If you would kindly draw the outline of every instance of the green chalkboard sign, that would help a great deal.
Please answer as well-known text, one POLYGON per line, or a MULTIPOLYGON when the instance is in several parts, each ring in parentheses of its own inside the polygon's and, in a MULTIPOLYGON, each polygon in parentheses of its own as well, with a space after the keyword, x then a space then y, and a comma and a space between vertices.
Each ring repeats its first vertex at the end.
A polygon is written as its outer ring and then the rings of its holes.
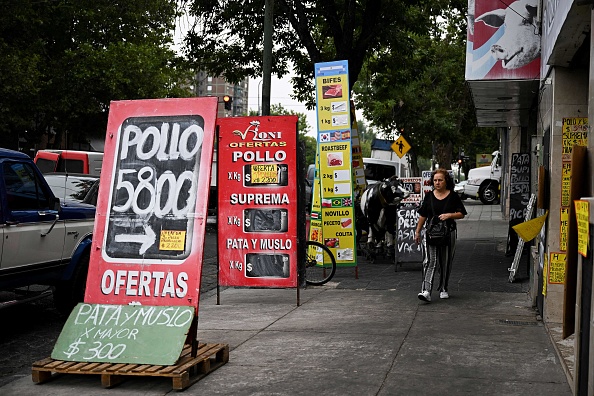
POLYGON ((194 315, 194 307, 186 306, 155 306, 91 304, 79 303, 70 315, 58 339, 51 355, 53 359, 66 361, 169 365, 175 364, 181 353, 194 315))

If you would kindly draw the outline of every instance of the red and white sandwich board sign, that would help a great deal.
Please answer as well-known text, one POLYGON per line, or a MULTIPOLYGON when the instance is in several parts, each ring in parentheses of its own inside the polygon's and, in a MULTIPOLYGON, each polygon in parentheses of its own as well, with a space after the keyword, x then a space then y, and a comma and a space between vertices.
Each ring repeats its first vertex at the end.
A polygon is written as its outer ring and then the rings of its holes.
POLYGON ((218 119, 219 132, 218 153, 218 232, 219 284, 225 286, 279 287, 297 287, 297 179, 299 170, 297 166, 297 116, 275 116, 271 117, 237 117, 218 119))
POLYGON ((85 299, 85 303, 108 304, 135 304, 158 306, 198 306, 208 197, 214 141, 217 104, 217 97, 202 98, 142 100, 112 102, 110 108, 95 225, 85 299))

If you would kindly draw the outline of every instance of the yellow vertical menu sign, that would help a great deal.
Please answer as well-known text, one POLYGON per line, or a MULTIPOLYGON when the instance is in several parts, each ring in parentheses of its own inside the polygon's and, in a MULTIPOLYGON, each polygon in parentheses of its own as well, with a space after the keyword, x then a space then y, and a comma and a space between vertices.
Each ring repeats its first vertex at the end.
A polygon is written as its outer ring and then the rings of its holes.
POLYGON ((588 128, 589 130, 588 118, 580 117, 574 118, 563 118, 562 127, 562 156, 561 189, 561 210, 560 243, 560 250, 566 251, 567 247, 567 233, 569 221, 569 208, 571 204, 571 181, 572 179, 571 158, 574 146, 588 146, 588 128))
POLYGON ((312 219, 317 218, 316 227, 312 227, 311 233, 315 231, 317 239, 330 248, 336 259, 337 265, 346 266, 356 266, 356 252, 354 214, 352 152, 352 141, 347 61, 315 63, 317 115, 318 125, 317 131, 318 151, 317 171, 319 179, 320 202, 319 206, 313 205, 312 212, 319 208, 320 212, 312 215, 312 219))
POLYGON ((583 257, 587 257, 589 239, 589 202, 584 200, 576 200, 574 201, 578 235, 578 251, 583 257))

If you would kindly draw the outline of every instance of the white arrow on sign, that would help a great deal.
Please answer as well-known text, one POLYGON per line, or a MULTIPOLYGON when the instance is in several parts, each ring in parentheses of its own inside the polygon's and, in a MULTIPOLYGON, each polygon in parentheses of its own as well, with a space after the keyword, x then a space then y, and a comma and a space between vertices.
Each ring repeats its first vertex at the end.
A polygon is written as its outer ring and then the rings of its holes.
POLYGON ((140 255, 144 254, 156 241, 156 235, 152 228, 144 224, 144 227, 145 234, 123 234, 115 236, 115 242, 128 243, 140 243, 141 245, 139 252, 140 255))

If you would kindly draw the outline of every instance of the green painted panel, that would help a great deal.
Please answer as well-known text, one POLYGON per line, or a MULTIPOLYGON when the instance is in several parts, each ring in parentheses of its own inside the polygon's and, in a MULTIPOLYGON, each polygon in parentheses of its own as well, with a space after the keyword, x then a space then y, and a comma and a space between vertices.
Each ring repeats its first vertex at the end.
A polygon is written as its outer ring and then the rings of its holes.
POLYGON ((79 303, 70 315, 54 347, 51 357, 57 360, 84 362, 98 362, 164 365, 174 365, 181 353, 194 315, 194 307, 186 306, 155 306, 91 304, 79 303))

